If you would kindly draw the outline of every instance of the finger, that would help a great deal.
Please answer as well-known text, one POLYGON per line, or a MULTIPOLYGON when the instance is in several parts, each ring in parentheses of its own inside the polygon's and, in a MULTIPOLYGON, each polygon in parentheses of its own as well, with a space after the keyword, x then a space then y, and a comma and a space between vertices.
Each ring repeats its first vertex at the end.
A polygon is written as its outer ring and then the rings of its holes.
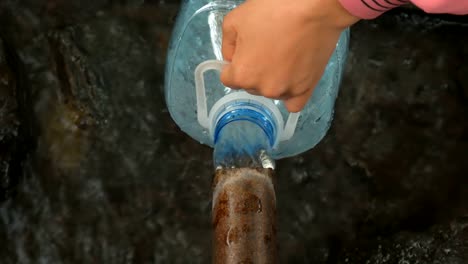
POLYGON ((223 59, 227 61, 231 61, 236 49, 237 32, 235 27, 234 20, 235 13, 232 12, 225 16, 223 23, 222 30, 223 28, 222 41, 222 51, 223 59))
MULTIPOLYGON (((250 68, 246 67, 246 63, 242 63, 235 61, 225 65, 222 70, 220 78, 222 83, 226 86, 233 89, 258 90, 255 81, 256 81, 255 74, 255 70, 250 68)), ((235 56, 239 56, 238 52, 237 55, 235 56)))
POLYGON ((314 89, 310 89, 309 91, 300 95, 284 100, 284 104, 286 108, 289 112, 298 112, 302 110, 304 108, 312 94, 313 90, 314 89))
POLYGON ((231 64, 228 64, 223 67, 220 77, 221 82, 227 87, 234 89, 240 89, 235 83, 235 72, 234 66, 231 62, 231 64))
POLYGON ((244 89, 246 92, 252 95, 259 96, 261 95, 259 91, 255 89, 244 89))

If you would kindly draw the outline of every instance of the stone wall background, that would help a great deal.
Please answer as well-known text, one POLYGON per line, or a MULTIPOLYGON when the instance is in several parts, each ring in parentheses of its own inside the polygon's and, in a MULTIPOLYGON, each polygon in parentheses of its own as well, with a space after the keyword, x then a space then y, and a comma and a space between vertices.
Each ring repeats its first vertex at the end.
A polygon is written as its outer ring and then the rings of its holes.
MULTIPOLYGON (((2 263, 210 263, 210 188, 212 173, 211 149, 196 143, 178 130, 168 114, 162 94, 166 49, 179 1, 108 0, 72 1, 5 0, 0 2, 0 235, 2 263)), ((467 17, 430 16, 412 8, 401 8, 372 21, 362 21, 353 27, 349 61, 336 108, 336 116, 329 134, 315 149, 296 157, 279 161, 277 165, 277 184, 280 255, 282 263, 425 263, 461 264, 468 262, 468 81, 468 22, 467 17)))

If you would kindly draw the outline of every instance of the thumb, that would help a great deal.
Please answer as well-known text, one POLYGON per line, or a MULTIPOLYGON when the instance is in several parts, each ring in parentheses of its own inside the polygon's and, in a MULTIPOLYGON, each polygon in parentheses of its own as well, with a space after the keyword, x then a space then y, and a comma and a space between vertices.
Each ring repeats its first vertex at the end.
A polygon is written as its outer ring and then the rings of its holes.
POLYGON ((236 15, 235 14, 233 10, 227 15, 225 17, 223 23, 222 30, 223 28, 222 41, 222 53, 224 60, 228 61, 232 61, 232 58, 235 52, 236 47, 237 33, 234 22, 233 22, 235 18, 232 17, 236 15))

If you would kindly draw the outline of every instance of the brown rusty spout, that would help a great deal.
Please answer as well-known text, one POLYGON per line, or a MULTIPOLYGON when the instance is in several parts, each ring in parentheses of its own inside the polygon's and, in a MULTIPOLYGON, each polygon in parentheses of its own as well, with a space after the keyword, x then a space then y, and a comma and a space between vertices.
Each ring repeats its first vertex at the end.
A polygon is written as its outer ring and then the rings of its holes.
POLYGON ((218 264, 250 263, 255 264, 271 264, 278 263, 277 252, 276 227, 276 200, 273 181, 274 171, 270 169, 240 168, 236 169, 220 169, 216 172, 213 184, 213 197, 212 220, 214 230, 213 239, 213 263, 218 264))

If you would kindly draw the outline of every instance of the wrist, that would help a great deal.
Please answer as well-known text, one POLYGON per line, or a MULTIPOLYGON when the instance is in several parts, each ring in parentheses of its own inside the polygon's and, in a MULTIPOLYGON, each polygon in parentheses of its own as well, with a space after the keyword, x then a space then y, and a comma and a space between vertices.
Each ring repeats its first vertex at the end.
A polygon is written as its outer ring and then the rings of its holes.
POLYGON ((347 10, 340 2, 340 0, 304 0, 308 2, 307 10, 309 19, 315 21, 319 20, 324 23, 339 30, 342 30, 354 24, 360 20, 360 18, 354 15, 347 10))
POLYGON ((344 29, 354 24, 360 20, 360 18, 354 15, 350 12, 342 5, 341 0, 329 0, 327 1, 332 2, 331 7, 332 15, 335 21, 337 27, 344 29))
POLYGON ((400 0, 396 1, 386 0, 337 0, 346 11, 351 14, 359 18, 364 19, 373 19, 379 16, 385 12, 409 2, 409 0, 400 0))

